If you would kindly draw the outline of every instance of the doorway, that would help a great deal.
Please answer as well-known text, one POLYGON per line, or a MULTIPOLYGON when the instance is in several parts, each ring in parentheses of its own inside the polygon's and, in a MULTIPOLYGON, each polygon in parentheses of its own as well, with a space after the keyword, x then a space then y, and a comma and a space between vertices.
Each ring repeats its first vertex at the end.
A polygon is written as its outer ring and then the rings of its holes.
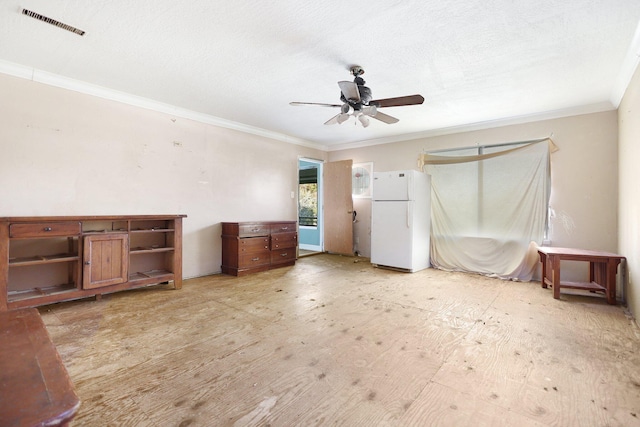
POLYGON ((323 252, 323 236, 322 199, 323 183, 322 185, 323 162, 318 160, 305 158, 300 158, 298 166, 299 183, 298 184, 298 212, 299 234, 299 257, 323 252))

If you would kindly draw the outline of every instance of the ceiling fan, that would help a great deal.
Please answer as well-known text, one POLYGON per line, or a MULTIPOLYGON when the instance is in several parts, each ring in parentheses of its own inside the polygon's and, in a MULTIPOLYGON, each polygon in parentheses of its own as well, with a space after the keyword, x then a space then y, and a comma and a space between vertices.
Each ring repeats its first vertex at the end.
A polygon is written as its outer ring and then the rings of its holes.
POLYGON ((341 112, 324 123, 325 125, 338 124, 343 123, 353 116, 366 128, 370 123, 369 117, 373 118, 388 124, 396 123, 400 120, 381 112, 377 109, 384 107, 415 105, 423 104, 424 100, 423 96, 419 95, 414 95, 374 100, 372 100, 372 92, 365 84, 364 78, 360 77, 365 71, 359 66, 351 66, 350 71, 354 78, 354 82, 344 81, 338 82, 341 92, 340 99, 343 104, 331 104, 307 102, 289 102, 293 106, 309 105, 329 107, 339 107, 341 112))

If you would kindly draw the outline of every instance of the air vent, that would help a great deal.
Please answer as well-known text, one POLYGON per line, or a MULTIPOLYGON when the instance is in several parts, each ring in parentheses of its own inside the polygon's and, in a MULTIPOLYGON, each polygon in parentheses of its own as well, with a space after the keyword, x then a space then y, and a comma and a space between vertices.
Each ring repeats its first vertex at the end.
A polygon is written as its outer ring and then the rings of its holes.
POLYGON ((84 31, 69 25, 60 22, 51 18, 47 17, 26 9, 22 9, 22 14, 47 23, 82 36, 86 33, 84 31))

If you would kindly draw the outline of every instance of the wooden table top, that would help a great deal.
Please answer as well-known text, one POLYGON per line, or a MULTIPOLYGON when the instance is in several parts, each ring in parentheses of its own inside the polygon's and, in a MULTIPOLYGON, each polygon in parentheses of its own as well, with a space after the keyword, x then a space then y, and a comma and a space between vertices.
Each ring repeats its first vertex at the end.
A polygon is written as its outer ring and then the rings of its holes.
POLYGON ((624 259, 625 257, 618 254, 600 251, 588 250, 571 248, 555 247, 542 247, 538 247, 537 251, 549 255, 562 255, 577 256, 594 257, 611 258, 615 258, 624 259))
POLYGON ((80 402, 76 394, 72 383, 56 349, 51 341, 39 313, 36 309, 30 308, 4 312, 0 312, 0 423, 4 426, 53 426, 64 425, 72 419, 79 408, 80 402))

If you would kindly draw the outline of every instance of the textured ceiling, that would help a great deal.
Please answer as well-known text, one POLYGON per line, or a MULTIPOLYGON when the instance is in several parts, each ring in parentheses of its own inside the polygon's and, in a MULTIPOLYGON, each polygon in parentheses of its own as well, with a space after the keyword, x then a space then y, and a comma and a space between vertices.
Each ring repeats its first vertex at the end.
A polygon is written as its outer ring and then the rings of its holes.
POLYGON ((381 142, 508 119, 615 108, 640 54, 637 30, 640 19, 639 0, 469 0, 365 1, 326 0, 310 3, 293 0, 254 1, 188 0, 113 0, 97 2, 74 0, 7 0, 0 2, 0 71, 45 82, 72 82, 92 93, 114 92, 113 99, 125 99, 127 94, 173 106, 208 120, 293 141, 307 141, 331 149, 367 142, 381 142), (322 124, 338 112, 326 107, 290 107, 289 101, 339 103, 338 80, 351 80, 349 66, 359 64, 367 71, 364 76, 376 99, 421 93, 425 98, 424 105, 381 109, 401 121, 390 125, 374 120, 367 129, 352 122, 329 126, 322 124), (86 31, 82 37, 21 14, 23 7, 86 31))

